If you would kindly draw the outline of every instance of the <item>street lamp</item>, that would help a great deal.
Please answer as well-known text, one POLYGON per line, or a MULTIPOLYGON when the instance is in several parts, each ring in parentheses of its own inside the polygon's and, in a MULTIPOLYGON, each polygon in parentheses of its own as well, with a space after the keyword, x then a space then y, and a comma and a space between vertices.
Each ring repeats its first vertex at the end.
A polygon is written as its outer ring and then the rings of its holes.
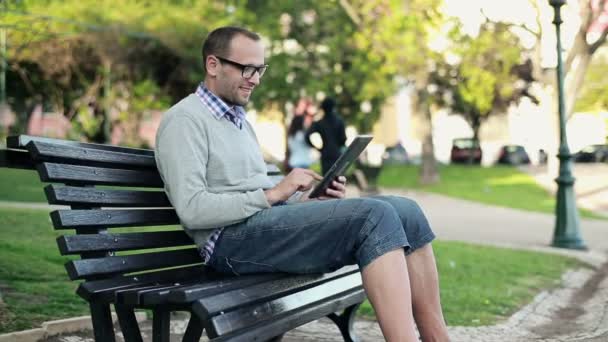
POLYGON ((571 169, 572 165, 572 156, 568 148, 565 119, 564 79, 562 61, 562 52, 560 32, 560 25, 562 22, 560 13, 561 7, 565 4, 565 0, 549 0, 549 4, 554 8, 554 18, 553 23, 556 28, 557 52, 557 73, 560 143, 558 157, 560 162, 559 169, 559 176, 555 179, 558 185, 556 209, 556 222, 552 244, 556 247, 575 249, 587 249, 580 236, 579 229, 579 218, 575 200, 574 187, 575 179, 572 175, 571 169))

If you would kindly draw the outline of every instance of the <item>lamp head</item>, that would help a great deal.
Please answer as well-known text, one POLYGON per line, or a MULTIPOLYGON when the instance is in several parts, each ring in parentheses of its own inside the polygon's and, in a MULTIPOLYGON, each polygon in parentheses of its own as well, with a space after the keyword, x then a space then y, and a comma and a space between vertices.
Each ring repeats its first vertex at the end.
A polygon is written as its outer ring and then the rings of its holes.
POLYGON ((566 0, 549 0, 549 4, 553 7, 559 7, 563 6, 566 2, 566 0))

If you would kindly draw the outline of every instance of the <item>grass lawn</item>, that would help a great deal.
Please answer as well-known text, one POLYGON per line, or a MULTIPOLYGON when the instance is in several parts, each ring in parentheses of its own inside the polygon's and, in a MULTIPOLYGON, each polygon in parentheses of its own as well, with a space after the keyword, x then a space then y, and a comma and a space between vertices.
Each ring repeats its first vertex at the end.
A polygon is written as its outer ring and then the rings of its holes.
MULTIPOLYGON (((378 185, 382 187, 399 188, 432 192, 482 203, 525 210, 549 213, 555 213, 555 198, 543 188, 530 176, 513 167, 501 166, 486 167, 451 165, 440 166, 440 174, 441 180, 438 184, 423 186, 418 183, 419 166, 407 166, 388 165, 383 168, 378 180, 378 185)), ((585 209, 580 209, 579 212, 581 216, 587 218, 606 219, 585 209)))
MULTIPOLYGON (((479 246, 453 242, 437 242, 434 246, 440 271, 442 300, 447 321, 451 325, 487 325, 505 317, 530 301, 540 289, 557 285, 561 274, 565 269, 579 265, 577 261, 559 256, 479 246)), ((5 305, 0 307, 0 333, 38 327, 41 322, 80 315, 88 314, 88 306, 74 292, 78 283, 69 281, 63 265, 67 259, 59 255, 55 240, 58 233, 53 230, 47 212, 43 210, 7 209, 0 208, 0 288, 5 305)), ((359 312, 363 315, 373 314, 369 304, 365 304, 359 312)))
POLYGON ((40 202, 45 202, 47 201, 44 193, 43 186, 36 171, 32 170, 11 169, 5 168, 0 168, 0 200, 7 201, 40 202))

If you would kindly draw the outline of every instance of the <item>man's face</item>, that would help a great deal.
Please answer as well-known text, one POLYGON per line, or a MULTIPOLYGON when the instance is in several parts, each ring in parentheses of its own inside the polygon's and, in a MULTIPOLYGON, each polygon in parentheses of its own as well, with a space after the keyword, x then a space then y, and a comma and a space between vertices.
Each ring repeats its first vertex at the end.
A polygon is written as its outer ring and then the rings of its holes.
MULTIPOLYGON (((260 82, 260 76, 257 71, 249 78, 242 77, 242 68, 225 61, 217 60, 216 88, 215 93, 229 105, 238 105, 243 106, 247 104, 253 90, 260 82)), ((264 66, 264 47, 261 41, 255 41, 242 35, 237 35, 232 40, 230 46, 230 51, 228 56, 217 56, 243 65, 264 66)))

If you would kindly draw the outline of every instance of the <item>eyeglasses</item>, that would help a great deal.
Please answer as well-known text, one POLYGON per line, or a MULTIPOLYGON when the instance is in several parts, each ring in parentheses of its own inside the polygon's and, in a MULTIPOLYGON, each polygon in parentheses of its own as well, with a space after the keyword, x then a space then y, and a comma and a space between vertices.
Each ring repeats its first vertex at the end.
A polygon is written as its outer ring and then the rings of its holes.
POLYGON ((267 64, 261 66, 247 65, 241 64, 237 62, 217 56, 214 56, 221 61, 232 65, 238 68, 240 68, 242 77, 246 79, 253 77, 254 73, 258 72, 259 77, 262 77, 266 70, 268 66, 267 64))

